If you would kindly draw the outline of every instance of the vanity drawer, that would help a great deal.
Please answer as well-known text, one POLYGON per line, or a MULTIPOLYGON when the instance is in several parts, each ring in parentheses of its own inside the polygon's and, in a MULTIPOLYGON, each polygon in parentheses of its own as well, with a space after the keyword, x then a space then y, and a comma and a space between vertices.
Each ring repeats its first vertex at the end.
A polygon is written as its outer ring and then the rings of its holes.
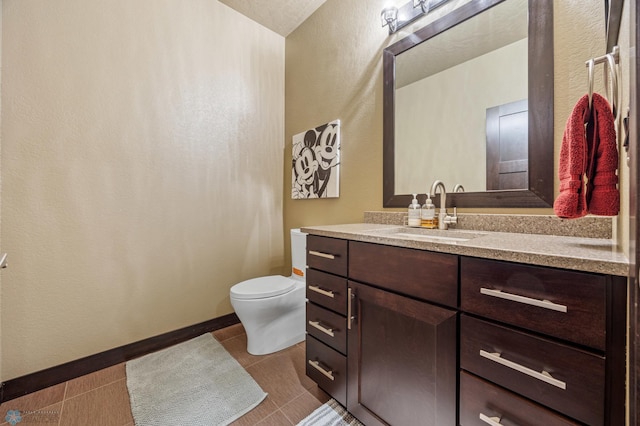
POLYGON ((307 336, 306 343, 306 374, 321 388, 344 406, 347 406, 346 395, 346 383, 347 364, 346 357, 317 340, 311 336, 307 336))
POLYGON ((605 383, 605 358, 577 349, 467 316, 462 314, 461 321, 460 363, 461 368, 484 378, 587 424, 592 425, 604 425, 605 383))
POLYGON ((368 283, 412 297, 434 302, 453 307, 457 307, 458 291, 458 257, 454 255, 404 248, 358 242, 350 242, 349 253, 349 275, 350 279, 368 283))
POLYGON ((580 424, 504 389, 465 372, 460 372, 460 426, 485 426, 495 424, 505 425, 534 426, 542 425, 549 426, 571 426, 580 424), (496 422, 491 424, 491 417, 496 422), (499 422, 495 417, 501 418, 499 422))
POLYGON ((337 275, 346 276, 347 272, 348 250, 348 244, 347 240, 316 236, 314 235, 307 235, 307 267, 329 272, 337 275))
POLYGON ((307 299, 317 304, 325 307, 346 316, 347 290, 347 279, 312 269, 307 269, 307 274, 306 283, 307 287, 306 294, 307 299))
POLYGON ((306 303, 306 332, 340 352, 346 355, 347 330, 345 317, 311 303, 306 303))
POLYGON ((580 344, 604 351, 606 347, 606 324, 607 278, 600 275, 516 264, 491 260, 461 257, 461 309, 465 311, 580 344))

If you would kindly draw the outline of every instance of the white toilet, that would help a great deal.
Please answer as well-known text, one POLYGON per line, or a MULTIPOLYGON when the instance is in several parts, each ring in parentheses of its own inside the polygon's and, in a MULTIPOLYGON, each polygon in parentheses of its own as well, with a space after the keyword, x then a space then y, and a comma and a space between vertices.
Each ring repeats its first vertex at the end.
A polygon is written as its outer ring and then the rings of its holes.
POLYGON ((248 344, 247 351, 254 355, 262 355, 272 353, 293 345, 305 339, 305 296, 306 234, 297 229, 291 229, 292 276, 288 277, 277 275, 254 278, 235 284, 230 290, 231 303, 246 332, 248 344))

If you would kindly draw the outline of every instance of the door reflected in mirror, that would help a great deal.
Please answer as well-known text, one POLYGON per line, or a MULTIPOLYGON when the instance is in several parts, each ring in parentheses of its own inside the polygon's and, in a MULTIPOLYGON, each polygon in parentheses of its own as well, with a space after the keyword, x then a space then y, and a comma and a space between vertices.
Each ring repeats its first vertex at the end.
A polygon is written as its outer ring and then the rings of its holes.
POLYGON ((480 190, 495 190, 524 189, 528 188, 528 100, 524 100, 512 102, 487 109, 486 116, 486 183, 485 188, 480 190))

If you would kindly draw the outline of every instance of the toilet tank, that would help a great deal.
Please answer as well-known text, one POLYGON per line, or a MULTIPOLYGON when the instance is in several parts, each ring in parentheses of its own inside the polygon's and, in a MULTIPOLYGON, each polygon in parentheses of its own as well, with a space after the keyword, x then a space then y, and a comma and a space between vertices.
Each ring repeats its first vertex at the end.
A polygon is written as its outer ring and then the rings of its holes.
POLYGON ((300 229, 291 229, 291 244, 292 266, 292 273, 291 278, 303 281, 305 280, 306 268, 306 238, 307 234, 300 231, 300 229))

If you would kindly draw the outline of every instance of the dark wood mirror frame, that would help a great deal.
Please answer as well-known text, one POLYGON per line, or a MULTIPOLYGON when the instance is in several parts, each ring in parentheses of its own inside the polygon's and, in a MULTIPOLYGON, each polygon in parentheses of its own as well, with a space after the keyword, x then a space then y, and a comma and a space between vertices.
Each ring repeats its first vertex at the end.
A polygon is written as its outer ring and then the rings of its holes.
MULTIPOLYGON (((528 79, 528 90, 529 110, 528 114, 529 162, 529 189, 459 193, 447 192, 447 206, 466 207, 511 207, 544 208, 553 206, 554 186, 554 146, 553 111, 554 91, 553 32, 553 2, 548 0, 528 0, 529 23, 528 28, 528 61, 530 68, 528 79), (536 64, 532 72, 531 64, 536 64)), ((383 112, 383 207, 407 207, 411 202, 411 196, 407 194, 395 194, 395 56, 506 0, 484 0, 468 3, 383 50, 384 101, 383 112)), ((424 188, 428 189, 432 182, 424 182, 424 188)))
POLYGON ((624 4, 624 0, 605 0, 606 37, 606 46, 607 52, 611 52, 614 46, 618 43, 618 39, 622 17, 622 11, 624 4))

